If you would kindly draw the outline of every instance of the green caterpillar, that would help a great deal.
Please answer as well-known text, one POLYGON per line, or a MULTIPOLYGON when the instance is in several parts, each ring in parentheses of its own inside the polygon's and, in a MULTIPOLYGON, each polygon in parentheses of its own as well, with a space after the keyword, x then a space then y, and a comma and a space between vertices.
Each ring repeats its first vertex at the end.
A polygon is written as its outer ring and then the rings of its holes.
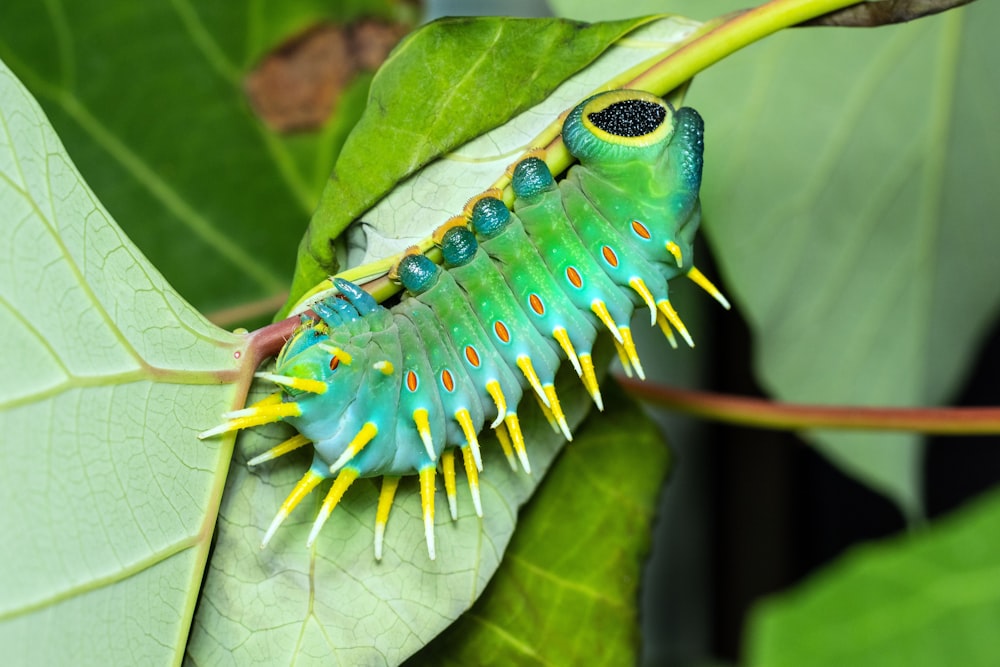
POLYGON ((478 478, 482 465, 477 434, 488 424, 494 429, 511 465, 531 472, 517 410, 526 394, 534 394, 547 417, 569 439, 573 439, 553 384, 561 361, 568 360, 598 407, 603 408, 591 352, 599 332, 608 331, 626 368, 644 376, 629 326, 635 307, 645 307, 675 347, 674 329, 692 346, 690 335, 668 299, 668 280, 686 274, 729 308, 723 296, 693 265, 692 243, 699 223, 703 143, 703 120, 692 108, 675 109, 658 97, 642 91, 619 90, 597 94, 579 104, 565 120, 561 137, 578 162, 558 184, 543 159, 531 154, 514 165, 509 175, 515 198, 512 211, 492 191, 478 197, 434 234, 444 257, 443 268, 415 251, 401 258, 390 274, 406 291, 400 302, 388 310, 352 282, 333 279, 341 296, 326 297, 314 304, 277 357, 274 373, 257 374, 279 385, 280 391, 249 408, 227 414, 227 422, 201 434, 202 438, 281 419, 300 433, 249 462, 254 466, 312 442, 313 463, 282 505, 261 543, 264 547, 286 517, 322 480, 335 478, 307 540, 310 546, 346 490, 357 477, 384 477, 376 514, 375 558, 381 558, 385 527, 400 477, 418 474, 428 554, 434 559, 434 506, 436 473, 441 469, 452 519, 456 517, 456 449, 460 451, 475 511, 482 517, 478 478))

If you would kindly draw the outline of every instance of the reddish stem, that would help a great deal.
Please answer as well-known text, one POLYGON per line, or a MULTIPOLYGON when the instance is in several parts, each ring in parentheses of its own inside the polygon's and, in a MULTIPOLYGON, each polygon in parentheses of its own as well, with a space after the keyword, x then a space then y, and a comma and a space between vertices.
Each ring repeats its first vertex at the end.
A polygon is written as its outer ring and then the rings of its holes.
POLYGON ((933 408, 906 408, 805 405, 668 387, 616 376, 616 380, 633 396, 654 404, 698 416, 750 427, 790 430, 811 429, 845 429, 918 432, 928 434, 979 435, 1000 433, 1000 408, 989 407, 933 408))

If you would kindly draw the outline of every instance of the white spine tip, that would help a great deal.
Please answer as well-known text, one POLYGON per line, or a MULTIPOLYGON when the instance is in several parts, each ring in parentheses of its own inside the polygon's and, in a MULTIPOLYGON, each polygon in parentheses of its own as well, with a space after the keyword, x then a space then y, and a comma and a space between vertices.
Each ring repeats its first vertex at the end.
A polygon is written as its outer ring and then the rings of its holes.
POLYGON ((331 475, 336 473, 348 462, 352 459, 355 454, 356 453, 349 448, 340 455, 340 456, 330 467, 329 471, 331 475))
POLYGON ((320 512, 314 522, 306 541, 306 547, 311 548, 315 542, 318 536, 330 515, 330 512, 324 507, 320 512))
POLYGON ((566 440, 572 442, 573 438, 572 434, 565 420, 560 420, 560 427, 564 436, 565 436, 566 440))
POLYGON ((433 520, 429 516, 425 516, 425 537, 429 559, 433 561, 436 557, 434 535, 434 525, 433 520))
POLYGON ((203 440, 209 438, 228 432, 230 429, 230 424, 224 423, 202 432, 197 435, 198 439, 203 440))
POLYGON ((433 443, 430 438, 422 438, 426 454, 427 452, 428 457, 431 462, 437 462, 437 455, 434 449, 433 443))
POLYGON ((531 474, 531 467, 526 452, 519 452, 518 455, 523 469, 526 474, 531 474))
POLYGON ((479 472, 483 472, 483 466, 479 444, 477 440, 473 440, 469 442, 469 447, 471 451, 476 468, 479 472))
POLYGON ((483 516, 482 504, 480 495, 478 487, 473 487, 472 492, 472 497, 475 510, 477 517, 482 518, 483 516))
POLYGON ((281 524, 287 516, 287 514, 279 511, 273 520, 262 539, 260 546, 261 550, 265 549, 281 524))

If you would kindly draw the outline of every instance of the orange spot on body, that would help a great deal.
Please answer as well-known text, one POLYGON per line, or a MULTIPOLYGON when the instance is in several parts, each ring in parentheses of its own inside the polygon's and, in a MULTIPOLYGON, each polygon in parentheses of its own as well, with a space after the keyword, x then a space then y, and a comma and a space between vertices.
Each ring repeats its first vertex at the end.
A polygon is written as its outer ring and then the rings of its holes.
POLYGON ((455 387, 453 375, 446 369, 441 372, 441 382, 445 389, 449 392, 453 392, 455 387))
POLYGON ((619 262, 616 254, 612 248, 606 245, 602 247, 602 254, 605 260, 611 267, 616 268, 618 267, 619 262))
POLYGON ((529 296, 529 304, 533 311, 540 316, 545 314, 545 307, 542 301, 538 295, 531 293, 529 296))
POLYGON ((582 278, 578 271, 573 267, 571 266, 566 269, 566 274, 567 278, 574 287, 578 288, 582 288, 583 284, 582 278))
POLYGON ((474 347, 470 346, 465 347, 465 354, 466 358, 470 364, 474 367, 478 368, 481 362, 478 354, 474 347))
POLYGON ((338 367, 340 363, 339 357, 333 356, 329 363, 329 367, 331 371, 335 371, 338 367))
POLYGON ((640 237, 644 239, 649 240, 651 237, 650 230, 637 220, 633 220, 631 224, 633 231, 640 237))
POLYGON ((406 376, 406 386, 410 392, 416 392, 418 385, 418 379, 416 374, 412 371, 407 371, 406 376))
POLYGON ((502 342, 506 343, 510 343, 510 335, 509 331, 502 321, 497 320, 494 325, 494 330, 497 336, 502 342))

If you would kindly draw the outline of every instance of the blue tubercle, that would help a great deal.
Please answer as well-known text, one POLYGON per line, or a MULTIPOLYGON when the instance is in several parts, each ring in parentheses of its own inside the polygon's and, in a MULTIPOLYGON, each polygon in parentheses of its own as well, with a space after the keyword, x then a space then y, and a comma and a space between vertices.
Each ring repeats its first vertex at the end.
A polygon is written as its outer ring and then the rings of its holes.
POLYGON ((424 255, 409 255, 400 260, 397 268, 398 278, 405 289, 415 294, 419 294, 432 287, 436 280, 440 268, 424 255))
MULTIPOLYGON (((486 239, 492 238, 505 229, 510 221, 510 211, 502 201, 491 197, 485 197, 476 202, 471 213, 471 222, 476 232, 486 239)), ((515 171, 514 181, 518 184, 514 186, 522 191, 531 190, 534 186, 530 176, 530 169, 523 170, 518 174, 519 164, 515 171)), ((547 174, 551 182, 551 173, 547 174)), ((548 173, 547 166, 544 173, 548 173)))
POLYGON ((468 263, 474 256, 478 248, 478 244, 473 233, 465 227, 456 227, 447 231, 442 240, 441 248, 445 264, 449 266, 462 266, 468 263))
POLYGON ((518 198, 530 200, 537 195, 555 187, 555 181, 549 168, 544 161, 536 157, 529 157, 518 163, 514 170, 512 177, 512 188, 518 198))

